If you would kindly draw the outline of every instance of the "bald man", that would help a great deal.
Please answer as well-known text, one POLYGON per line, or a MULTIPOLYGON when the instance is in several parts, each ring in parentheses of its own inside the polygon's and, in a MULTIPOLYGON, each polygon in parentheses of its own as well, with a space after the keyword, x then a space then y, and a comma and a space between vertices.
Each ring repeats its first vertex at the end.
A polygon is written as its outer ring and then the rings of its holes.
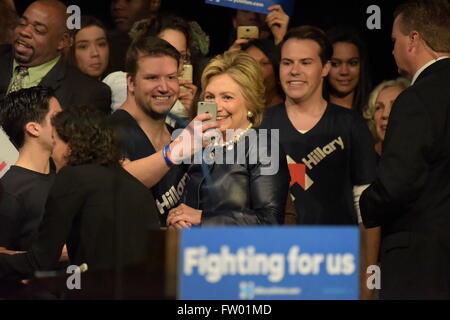
POLYGON ((67 14, 65 5, 59 1, 53 0, 38 0, 29 5, 21 17, 17 26, 14 31, 13 44, 0 46, 0 67, 3 71, 0 75, 0 98, 10 92, 39 85, 51 87, 55 91, 55 95, 63 108, 81 104, 92 104, 106 113, 110 112, 111 93, 109 87, 99 81, 81 73, 76 69, 67 65, 62 57, 62 52, 70 43, 70 37, 66 26, 67 14))

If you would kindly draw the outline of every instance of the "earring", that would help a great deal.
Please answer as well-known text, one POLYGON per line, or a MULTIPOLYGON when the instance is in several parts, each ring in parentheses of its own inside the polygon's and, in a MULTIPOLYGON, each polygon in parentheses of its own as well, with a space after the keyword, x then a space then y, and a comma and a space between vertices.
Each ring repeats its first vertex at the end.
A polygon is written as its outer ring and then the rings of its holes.
POLYGON ((254 115, 253 114, 251 111, 248 111, 247 114, 247 118, 250 118, 248 119, 253 118, 254 115))

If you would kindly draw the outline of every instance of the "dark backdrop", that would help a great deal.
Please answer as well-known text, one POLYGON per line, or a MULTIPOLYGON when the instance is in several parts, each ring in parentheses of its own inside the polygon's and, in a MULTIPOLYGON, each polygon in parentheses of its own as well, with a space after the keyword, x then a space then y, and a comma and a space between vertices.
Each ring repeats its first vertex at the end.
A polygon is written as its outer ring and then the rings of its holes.
MULTIPOLYGON (((372 77, 375 84, 385 79, 390 79, 398 76, 395 62, 391 53, 392 49, 392 42, 390 38, 394 9, 400 0, 344 0, 336 1, 314 0, 310 1, 296 0, 293 15, 291 19, 291 27, 303 24, 310 24, 326 29, 332 26, 341 25, 348 25, 358 28, 363 35, 368 45, 372 77), (381 30, 369 30, 366 26, 366 22, 369 16, 366 12, 368 5, 378 5, 381 10, 381 30)), ((211 36, 211 54, 216 54, 225 49, 231 27, 231 21, 232 9, 204 4, 204 0, 162 0, 162 11, 170 11, 190 20, 197 20, 205 31, 211 36)), ((68 5, 73 4, 79 5, 83 14, 95 15, 104 21, 107 25, 111 25, 110 21, 109 6, 110 0, 81 1, 77 0, 62 1, 68 5)), ((27 5, 33 1, 29 0, 16 0, 17 11, 22 12, 27 5)))

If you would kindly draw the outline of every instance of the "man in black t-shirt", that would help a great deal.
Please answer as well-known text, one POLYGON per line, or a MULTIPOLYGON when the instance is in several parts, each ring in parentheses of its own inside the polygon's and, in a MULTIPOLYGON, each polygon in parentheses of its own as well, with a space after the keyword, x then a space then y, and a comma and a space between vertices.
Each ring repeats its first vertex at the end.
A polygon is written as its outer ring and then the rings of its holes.
POLYGON ((286 98, 285 103, 269 109, 266 113, 262 128, 279 129, 281 146, 286 154, 291 176, 290 195, 295 207, 297 224, 334 225, 355 225, 360 222, 361 235, 362 289, 366 289, 366 267, 377 263, 378 246, 371 244, 379 241, 377 235, 362 226, 359 210, 359 198, 362 192, 375 178, 375 154, 370 133, 362 118, 356 112, 327 102, 322 95, 323 80, 330 70, 331 46, 322 30, 308 25, 291 29, 280 44, 281 50, 280 79, 286 98))
MULTIPOLYGON (((170 143, 173 129, 166 125, 165 118, 177 99, 179 94, 178 71, 180 56, 177 50, 164 40, 154 37, 149 37, 132 44, 127 55, 127 81, 128 87, 127 100, 118 110, 111 115, 111 121, 117 132, 126 158, 132 161, 141 159, 160 151, 163 147, 170 143)), ((161 225, 165 227, 168 210, 178 205, 186 183, 187 175, 182 164, 171 168, 158 183, 151 187, 160 216, 161 225)))
POLYGON ((375 172, 375 157, 370 132, 361 117, 355 112, 327 102, 322 95, 323 78, 327 75, 330 68, 331 46, 322 30, 314 27, 306 26, 291 29, 281 44, 280 80, 286 96, 285 103, 270 109, 266 112, 263 128, 280 129, 280 143, 287 155, 291 177, 290 191, 296 210, 298 224, 343 225, 356 224, 360 220, 357 205, 360 193, 373 181, 375 172))
POLYGON ((0 180, 3 190, 3 194, 0 204, 0 251, 24 251, 28 250, 35 237, 43 215, 48 192, 53 182, 54 174, 50 168, 49 159, 53 149, 53 131, 51 123, 51 118, 62 109, 51 89, 40 87, 27 88, 12 93, 2 100, 0 110, 0 124, 12 142, 19 150, 19 157, 17 161, 0 180))

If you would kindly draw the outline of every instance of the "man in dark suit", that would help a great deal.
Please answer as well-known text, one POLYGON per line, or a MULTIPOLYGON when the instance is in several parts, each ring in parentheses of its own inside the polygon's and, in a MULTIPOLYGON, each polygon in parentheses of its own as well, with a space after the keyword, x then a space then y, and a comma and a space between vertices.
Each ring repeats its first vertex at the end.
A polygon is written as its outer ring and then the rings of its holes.
POLYGON ((381 226, 383 234, 381 250, 381 299, 450 299, 450 58, 450 3, 446 0, 435 0, 421 1, 415 0, 400 5, 395 12, 392 36, 394 43, 393 53, 400 73, 407 75, 412 81, 412 86, 404 91, 397 99, 392 107, 377 179, 361 196, 360 205, 363 221, 366 228, 381 226))
POLYGON ((106 113, 110 113, 111 93, 109 87, 101 82, 83 74, 76 69, 67 65, 61 55, 63 49, 68 46, 70 38, 66 26, 66 6, 59 1, 39 0, 34 2, 26 9, 14 31, 13 47, 6 45, 0 47, 0 67, 2 71, 0 75, 0 98, 10 92, 38 85, 51 87, 55 91, 55 95, 63 108, 81 104, 92 104, 106 113))

